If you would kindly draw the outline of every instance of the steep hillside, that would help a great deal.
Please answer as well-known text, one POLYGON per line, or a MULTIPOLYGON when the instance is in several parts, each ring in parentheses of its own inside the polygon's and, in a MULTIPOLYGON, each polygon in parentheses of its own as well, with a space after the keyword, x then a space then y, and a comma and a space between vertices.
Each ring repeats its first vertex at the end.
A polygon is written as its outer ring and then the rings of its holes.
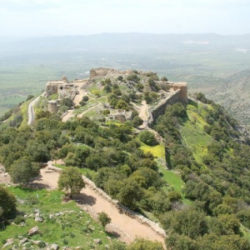
MULTIPOLYGON (((27 180, 27 174, 18 176, 19 170, 28 168, 31 176, 30 181, 38 175, 37 169, 47 164, 51 160, 60 160, 56 166, 64 170, 73 167, 80 169, 80 173, 91 180, 110 197, 118 202, 120 211, 135 211, 149 220, 160 223, 166 234, 166 248, 181 250, 221 249, 244 250, 249 249, 250 227, 250 185, 250 147, 238 129, 238 123, 228 115, 222 107, 209 100, 202 94, 197 94, 194 99, 187 98, 187 85, 182 83, 177 84, 171 83, 165 78, 160 79, 155 73, 132 71, 118 71, 100 68, 91 71, 90 79, 78 80, 72 83, 65 80, 47 83, 45 94, 34 107, 36 116, 31 127, 20 123, 12 124, 7 120, 2 124, 0 136, 0 161, 15 182, 23 184, 23 179, 27 180)), ((119 213, 117 218, 112 216, 112 223, 119 226, 117 233, 123 230, 119 213)), ((132 236, 136 235, 136 227, 134 226, 125 232, 132 236)), ((84 188, 82 195, 90 196, 84 188)), ((96 208, 93 201, 92 212, 96 208)), ((153 249, 161 249, 159 245, 153 249)), ((45 169, 49 173, 52 169, 45 169)), ((127 248, 133 250, 138 248, 127 248)), ((27 105, 32 101, 28 100, 27 105)))
POLYGON ((233 75, 229 78, 227 79, 227 83, 222 86, 221 87, 221 91, 216 96, 216 100, 218 100, 223 106, 227 107, 230 112, 245 125, 249 127, 250 128, 250 92, 250 70, 246 70, 233 75))

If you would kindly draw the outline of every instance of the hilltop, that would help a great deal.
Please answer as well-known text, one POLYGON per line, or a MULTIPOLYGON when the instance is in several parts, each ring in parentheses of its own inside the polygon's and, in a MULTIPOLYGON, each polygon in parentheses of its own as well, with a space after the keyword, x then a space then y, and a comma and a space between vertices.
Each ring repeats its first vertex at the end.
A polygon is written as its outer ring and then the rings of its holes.
MULTIPOLYGON (((77 204, 84 209, 84 216, 90 214, 93 218, 102 210, 110 216, 112 229, 117 237, 128 244, 137 236, 166 243, 167 248, 176 249, 214 249, 249 249, 250 229, 250 206, 249 186, 250 174, 249 141, 242 135, 237 121, 229 116, 223 108, 200 93, 190 97, 186 83, 174 83, 154 73, 133 70, 125 71, 103 68, 90 70, 90 75, 88 79, 70 81, 65 77, 61 80, 47 82, 44 94, 37 97, 30 97, 2 119, 0 139, 0 161, 7 172, 3 176, 8 175, 18 183, 24 177, 16 174, 28 167, 32 175, 30 181, 34 184, 33 177, 41 176, 34 182, 45 188, 55 189, 61 171, 73 167, 78 168, 87 186, 81 192, 83 200, 79 198, 69 204, 77 204), (132 227, 123 225, 125 216, 129 216, 132 227)), ((17 189, 9 188, 18 198, 18 209, 27 213, 27 208, 19 202, 21 196, 25 196, 17 189)), ((18 237, 10 233, 17 227, 13 224, 7 227, 3 240, 7 237, 18 237)), ((108 240, 106 229, 102 229, 101 240, 110 246, 114 243, 108 240)), ((61 247, 65 246, 64 242, 55 237, 55 241, 61 247)), ((60 208, 60 192, 56 198, 57 209, 60 208)), ((51 239, 40 235, 39 239, 51 243, 51 239)), ((34 220, 24 220, 25 225, 34 225, 34 220)), ((93 241, 93 236, 84 231, 83 235, 93 241)), ((161 249, 160 245, 156 243, 151 249, 161 249)), ((53 238, 53 229, 49 227, 49 233, 53 238)), ((68 240, 68 245, 73 247, 72 240, 68 240)), ((56 191, 45 190, 50 195, 56 191)), ((77 240, 82 238, 77 230, 77 240)), ((63 235, 60 230, 56 235, 63 235)), ((100 249, 105 246, 101 242, 100 249)), ((47 220, 41 225, 46 225, 47 220)))

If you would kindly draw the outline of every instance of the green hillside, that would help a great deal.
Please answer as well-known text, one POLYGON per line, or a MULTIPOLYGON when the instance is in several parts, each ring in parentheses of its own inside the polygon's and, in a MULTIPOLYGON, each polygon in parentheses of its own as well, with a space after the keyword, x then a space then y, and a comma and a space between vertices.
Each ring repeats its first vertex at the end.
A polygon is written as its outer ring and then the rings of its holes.
MULTIPOLYGON (((0 161, 13 178, 21 185, 20 180, 36 176, 38 169, 50 160, 59 159, 66 163, 60 166, 63 170, 73 166, 80 169, 80 173, 89 177, 100 188, 124 206, 160 223, 167 235, 166 244, 169 249, 182 250, 221 249, 246 250, 250 248, 249 236, 250 224, 250 165, 249 145, 238 129, 238 123, 219 105, 209 100, 202 94, 196 94, 194 99, 189 99, 188 103, 178 102, 167 105, 164 113, 159 115, 150 126, 141 127, 142 121, 136 108, 146 101, 150 108, 154 107, 169 90, 167 80, 158 78, 155 74, 134 72, 123 78, 100 79, 92 81, 87 90, 88 98, 73 110, 74 116, 64 123, 61 118, 62 109, 52 115, 46 109, 48 105, 43 105, 44 99, 38 105, 35 123, 30 127, 23 125, 27 119, 26 114, 28 100, 10 113, 8 119, 18 113, 20 122, 2 122, 0 134, 0 161), (132 116, 126 120, 108 119, 110 112, 131 112, 132 116), (30 169, 29 174, 21 175, 16 178, 20 169, 30 169), (80 119, 77 114, 87 111, 80 119), (102 104, 95 109, 90 105, 102 104)), ((50 243, 54 242, 61 246, 66 245, 73 247, 80 244, 89 250, 95 237, 101 239, 103 243, 112 245, 113 239, 109 239, 103 229, 84 212, 80 212, 74 202, 62 203, 62 193, 57 191, 32 191, 21 188, 8 188, 18 199, 18 211, 28 213, 37 206, 46 217, 59 208, 75 210, 76 215, 60 219, 54 224, 48 220, 40 229, 45 233, 34 238, 50 243), (20 201, 34 196, 40 196, 39 202, 28 206, 20 201), (96 228, 90 232, 86 231, 87 221, 96 228), (70 223, 66 223, 66 219, 72 220, 78 216, 80 220, 70 223), (79 229, 79 223, 85 225, 79 229), (86 246, 84 242, 90 242, 86 246)), ((24 234, 27 228, 7 224, 5 218, 2 245, 10 234, 15 239, 24 234)), ((32 226, 35 221, 27 219, 27 226, 32 226)), ((74 106, 70 102, 70 106, 62 105, 66 110, 74 106)), ((62 99, 61 104, 66 104, 70 101, 62 99)), ((137 250, 128 246, 129 250, 137 250)))

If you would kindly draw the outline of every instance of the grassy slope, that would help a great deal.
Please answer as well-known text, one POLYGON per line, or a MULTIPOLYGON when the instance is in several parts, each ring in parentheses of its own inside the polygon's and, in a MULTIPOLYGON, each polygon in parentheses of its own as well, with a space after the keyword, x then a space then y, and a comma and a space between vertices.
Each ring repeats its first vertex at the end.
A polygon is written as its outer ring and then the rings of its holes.
MULTIPOLYGON (((41 240, 48 243, 55 243, 61 246, 69 246, 73 247, 80 246, 84 249, 105 249, 105 244, 110 244, 112 240, 109 239, 102 226, 95 222, 91 217, 76 206, 75 202, 62 203, 62 193, 58 191, 52 191, 40 190, 36 191, 19 189, 21 188, 12 187, 8 189, 17 196, 18 202, 18 210, 28 215, 33 214, 35 209, 39 209, 42 216, 45 220, 41 223, 35 221, 33 217, 26 219, 25 226, 22 226, 13 224, 9 225, 6 229, 0 233, 0 249, 4 241, 10 238, 16 238, 19 236, 23 236, 27 237, 27 231, 38 224, 41 234, 32 236, 32 240, 41 240), (49 219, 49 215, 65 211, 71 211, 71 213, 49 219), (100 246, 95 248, 94 239, 101 239, 102 243, 100 246), (32 199, 37 201, 37 203, 32 205, 28 201, 32 199)), ((31 249, 35 249, 33 245, 31 249)))
POLYGON ((165 163, 165 149, 163 144, 162 144, 155 146, 150 146, 143 144, 141 147, 142 150, 147 153, 148 152, 149 152, 155 157, 157 162, 158 162, 159 171, 166 182, 177 191, 181 193, 184 186, 184 183, 181 178, 179 174, 171 170, 168 170, 164 163, 165 163))
POLYGON ((208 108, 212 108, 208 105, 205 105, 200 103, 198 104, 191 104, 187 105, 187 110, 188 118, 183 124, 180 130, 183 141, 184 144, 189 148, 190 148, 196 161, 201 164, 203 164, 202 159, 206 154, 208 145, 212 142, 212 140, 211 136, 207 134, 204 130, 204 126, 207 125, 206 120, 205 122, 206 109, 208 108))

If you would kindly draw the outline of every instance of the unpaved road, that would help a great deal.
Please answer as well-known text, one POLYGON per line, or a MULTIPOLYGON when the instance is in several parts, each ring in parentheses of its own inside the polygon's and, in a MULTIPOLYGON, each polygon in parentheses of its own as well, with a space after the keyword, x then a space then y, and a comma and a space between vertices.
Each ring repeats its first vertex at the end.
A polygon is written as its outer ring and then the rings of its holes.
POLYGON ((139 117, 143 120, 143 124, 138 128, 142 129, 146 129, 148 126, 148 122, 150 115, 149 107, 145 100, 143 100, 141 106, 140 106, 138 111, 139 113, 139 117))
POLYGON ((35 117, 34 106, 37 104, 40 98, 41 97, 45 95, 45 93, 43 93, 43 94, 39 96, 36 98, 31 102, 30 103, 28 107, 28 124, 29 126, 32 125, 33 121, 34 123, 35 117))
MULTIPOLYGON (((81 197, 82 197, 80 206, 86 211, 93 217, 96 218, 99 212, 105 212, 111 219, 111 224, 110 226, 114 232, 115 232, 119 235, 119 239, 127 243, 133 242, 136 238, 142 238, 147 239, 153 241, 160 241, 164 246, 164 237, 155 232, 152 228, 125 214, 120 212, 118 208, 115 205, 108 201, 94 190, 87 184, 81 192, 81 197)), ((51 170, 52 163, 50 161, 47 167, 41 170, 41 175, 40 179, 35 182, 42 185, 48 189, 56 189, 58 180, 60 173, 56 171, 51 170)))

